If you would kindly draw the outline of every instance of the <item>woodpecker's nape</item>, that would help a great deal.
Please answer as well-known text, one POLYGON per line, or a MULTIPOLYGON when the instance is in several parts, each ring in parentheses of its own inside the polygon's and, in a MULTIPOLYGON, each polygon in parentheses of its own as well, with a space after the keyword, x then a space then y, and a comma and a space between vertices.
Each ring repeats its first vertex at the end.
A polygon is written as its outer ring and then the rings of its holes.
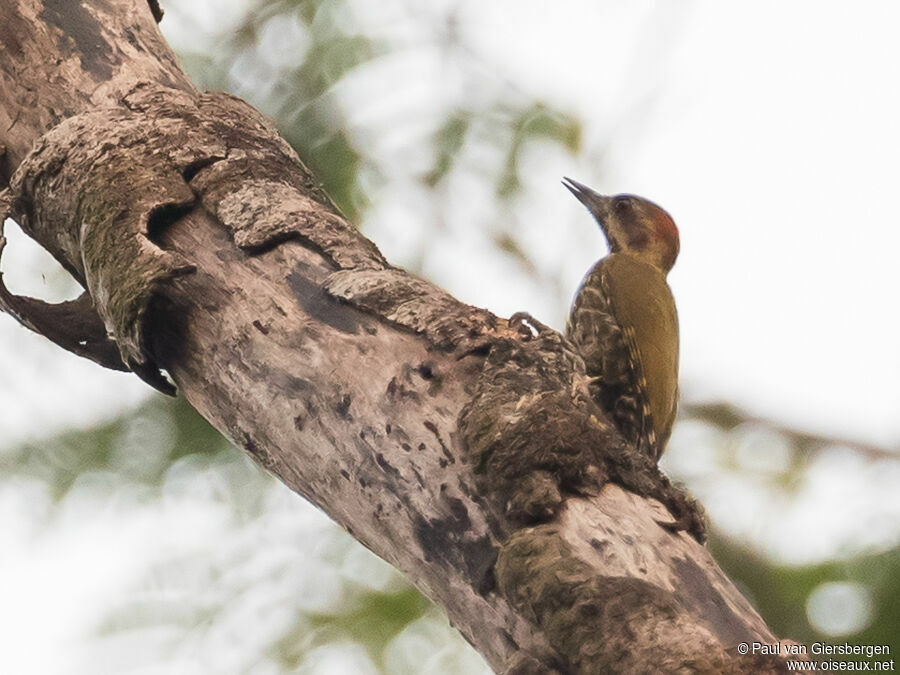
POLYGON ((672 268, 679 251, 679 237, 678 230, 672 218, 664 209, 644 198, 627 194, 605 196, 574 180, 567 177, 561 182, 592 214, 605 234, 610 246, 610 253, 627 252, 658 267, 666 272, 672 268))

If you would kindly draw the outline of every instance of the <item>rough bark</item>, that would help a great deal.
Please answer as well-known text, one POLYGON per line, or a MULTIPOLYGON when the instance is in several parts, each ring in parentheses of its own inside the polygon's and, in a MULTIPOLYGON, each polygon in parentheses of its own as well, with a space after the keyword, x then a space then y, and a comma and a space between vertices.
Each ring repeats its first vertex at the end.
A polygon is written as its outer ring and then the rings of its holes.
POLYGON ((703 531, 691 502, 626 445, 588 395, 583 362, 560 335, 522 316, 502 321, 387 263, 374 245, 346 223, 293 152, 261 115, 231 95, 196 92, 159 35, 147 0, 109 0, 82 4, 65 0, 0 0, 0 175, 8 185, 0 204, 83 284, 87 295, 64 308, 16 297, 0 285, 0 307, 61 345, 111 367, 128 367, 162 390, 172 391, 163 367, 194 407, 277 477, 320 507, 373 551, 395 565, 448 612, 450 619, 499 672, 781 672, 780 660, 741 657, 737 644, 777 640, 696 539, 703 531))

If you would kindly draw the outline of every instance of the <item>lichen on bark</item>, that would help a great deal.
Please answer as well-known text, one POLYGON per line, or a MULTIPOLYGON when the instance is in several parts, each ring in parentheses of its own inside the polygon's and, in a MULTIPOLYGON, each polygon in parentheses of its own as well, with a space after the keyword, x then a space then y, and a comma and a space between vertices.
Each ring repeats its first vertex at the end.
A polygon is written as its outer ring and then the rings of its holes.
POLYGON ((460 414, 459 427, 467 447, 492 494, 502 499, 508 517, 515 523, 541 522, 552 517, 567 495, 594 495, 610 480, 642 496, 655 498, 670 510, 673 520, 660 523, 677 530, 685 529, 702 542, 705 538, 705 523, 699 508, 685 492, 671 485, 654 463, 627 446, 605 412, 591 398, 583 361, 564 337, 529 317, 514 318, 512 335, 493 339, 473 395, 460 414), (523 330, 522 323, 527 322, 528 330, 523 330))
MULTIPOLYGON (((196 96, 184 91, 140 85, 122 98, 123 106, 103 108, 67 118, 41 137, 13 174, 8 192, 9 210, 34 239, 51 242, 47 249, 88 291, 93 302, 66 307, 83 313, 83 325, 91 325, 93 332, 58 343, 113 368, 116 362, 108 357, 108 344, 98 345, 94 312, 121 353, 121 360, 156 387, 172 393, 147 347, 145 318, 152 302, 172 279, 194 271, 187 259, 157 245, 155 238, 169 223, 200 205, 215 213, 240 247, 252 252, 294 236, 322 253, 337 268, 386 266, 377 248, 344 221, 296 155, 268 121, 254 109, 231 95, 214 93, 196 96)), ((44 333, 53 333, 50 323, 61 311, 43 311, 43 322, 32 307, 33 319, 22 322, 44 333)))

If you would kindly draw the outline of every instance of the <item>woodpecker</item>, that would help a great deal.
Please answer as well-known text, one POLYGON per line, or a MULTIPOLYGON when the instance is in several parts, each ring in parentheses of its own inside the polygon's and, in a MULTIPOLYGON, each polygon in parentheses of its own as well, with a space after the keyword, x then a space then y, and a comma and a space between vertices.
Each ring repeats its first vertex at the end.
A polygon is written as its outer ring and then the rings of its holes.
POLYGON ((576 294, 567 323, 566 334, 578 349, 585 362, 593 398, 608 413, 628 441, 655 461, 661 456, 670 435, 677 408, 679 344, 677 311, 666 277, 680 251, 678 230, 671 216, 656 204, 635 195, 604 196, 567 177, 563 183, 596 219, 609 244, 610 252, 590 269, 576 294))

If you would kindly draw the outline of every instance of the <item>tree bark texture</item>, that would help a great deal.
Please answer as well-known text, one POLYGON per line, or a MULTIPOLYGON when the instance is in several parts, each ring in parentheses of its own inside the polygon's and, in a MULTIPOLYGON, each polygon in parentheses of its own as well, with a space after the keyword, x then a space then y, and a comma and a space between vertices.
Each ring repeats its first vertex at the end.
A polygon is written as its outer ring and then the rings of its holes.
POLYGON ((147 0, 0 0, 0 180, 0 206, 83 284, 85 296, 60 306, 15 296, 0 285, 0 307, 62 346, 110 367, 131 369, 156 387, 172 391, 163 367, 194 407, 272 473, 314 503, 446 609, 451 621, 497 670, 520 673, 782 672, 780 660, 739 656, 737 643, 777 641, 762 620, 685 528, 699 537, 702 527, 689 500, 627 446, 589 396, 583 362, 561 335, 521 315, 508 321, 466 304, 385 261, 375 246, 347 224, 292 150, 259 112, 230 95, 195 91, 159 34, 147 0))

